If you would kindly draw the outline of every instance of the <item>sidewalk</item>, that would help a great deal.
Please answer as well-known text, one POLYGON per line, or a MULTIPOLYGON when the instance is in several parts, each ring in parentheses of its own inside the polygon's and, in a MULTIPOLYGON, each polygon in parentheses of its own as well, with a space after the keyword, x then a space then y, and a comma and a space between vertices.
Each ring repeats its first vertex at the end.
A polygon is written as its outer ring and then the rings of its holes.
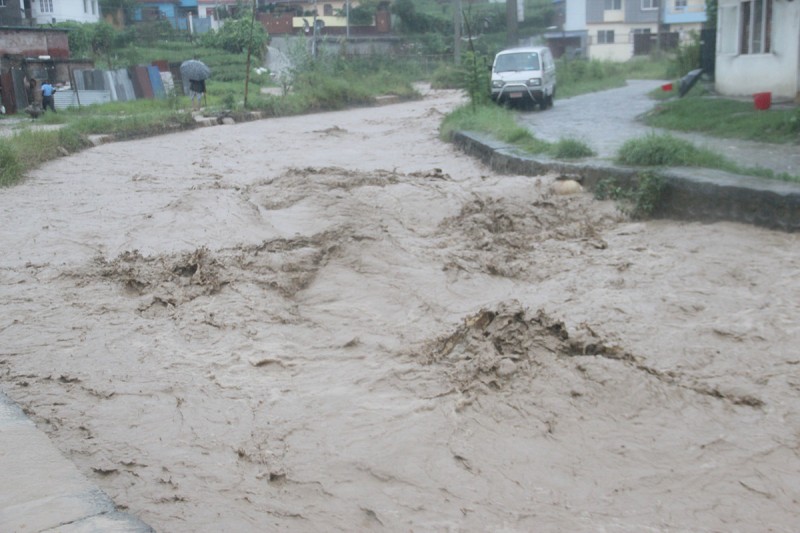
POLYGON ((665 82, 657 80, 629 80, 625 87, 587 94, 565 99, 556 99, 553 107, 545 111, 518 113, 518 123, 529 129, 536 137, 553 143, 563 138, 571 138, 584 141, 598 154, 598 158, 611 160, 625 141, 652 133, 667 134, 691 141, 695 146, 708 148, 743 166, 768 168, 777 173, 785 172, 794 175, 800 175, 800 148, 795 144, 775 144, 710 137, 694 133, 685 133, 653 128, 637 121, 637 117, 655 107, 659 103, 648 96, 649 92, 660 87, 665 82))
POLYGON ((0 486, 0 533, 29 533, 46 531, 64 533, 144 533, 153 531, 149 526, 132 516, 118 511, 110 498, 86 479, 71 462, 64 458, 51 442, 27 417, 19 407, 0 391, 0 486))

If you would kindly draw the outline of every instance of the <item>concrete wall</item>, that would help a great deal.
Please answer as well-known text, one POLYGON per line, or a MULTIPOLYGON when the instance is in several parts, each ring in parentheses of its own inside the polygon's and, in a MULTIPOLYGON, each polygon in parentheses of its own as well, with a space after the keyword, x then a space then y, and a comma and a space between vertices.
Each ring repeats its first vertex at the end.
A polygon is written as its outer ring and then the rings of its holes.
POLYGON ((760 92, 773 92, 773 97, 784 98, 795 98, 800 91, 800 1, 789 2, 780 0, 773 1, 772 39, 770 52, 763 54, 740 54, 738 9, 732 9, 739 4, 736 0, 720 0, 718 16, 718 37, 715 76, 715 88, 720 94, 734 96, 747 96, 760 92))

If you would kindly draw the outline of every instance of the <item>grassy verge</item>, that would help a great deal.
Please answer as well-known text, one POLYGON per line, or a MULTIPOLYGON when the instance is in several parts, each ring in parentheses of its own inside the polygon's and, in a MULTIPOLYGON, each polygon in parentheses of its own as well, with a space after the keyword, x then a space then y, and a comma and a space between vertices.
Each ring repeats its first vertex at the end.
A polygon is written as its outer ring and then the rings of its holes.
POLYGON ((560 159, 573 159, 592 156, 594 152, 582 142, 574 139, 563 139, 556 143, 550 143, 537 139, 525 128, 518 125, 512 112, 502 107, 490 103, 475 105, 468 104, 458 108, 446 116, 440 128, 440 137, 445 140, 450 140, 455 131, 471 131, 483 133, 515 147, 521 151, 532 155, 541 154, 560 159))
POLYGON ((716 97, 702 96, 702 91, 696 92, 694 88, 686 97, 678 99, 670 99, 658 104, 645 118, 645 122, 650 126, 678 131, 701 133, 718 137, 777 143, 800 143, 800 107, 784 109, 755 110, 753 103, 716 97))
POLYGON ((738 164, 716 153, 704 148, 698 148, 689 142, 672 136, 668 134, 650 134, 642 138, 629 140, 620 147, 616 160, 617 163, 634 166, 657 166, 661 167, 674 166, 700 167, 717 169, 736 174, 749 175, 765 178, 796 182, 800 182, 800 176, 793 176, 787 173, 776 173, 771 170, 758 167, 746 167, 738 164))

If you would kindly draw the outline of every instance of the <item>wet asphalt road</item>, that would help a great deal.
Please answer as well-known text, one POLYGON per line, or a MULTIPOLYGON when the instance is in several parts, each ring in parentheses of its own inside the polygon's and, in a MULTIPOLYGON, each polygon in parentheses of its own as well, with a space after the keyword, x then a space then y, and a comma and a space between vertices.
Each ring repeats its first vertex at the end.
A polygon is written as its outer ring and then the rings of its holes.
POLYGON ((646 94, 667 82, 656 80, 630 80, 625 87, 563 99, 556 98, 554 106, 546 110, 517 112, 518 123, 528 128, 536 138, 551 142, 566 138, 581 140, 587 144, 603 159, 613 159, 619 148, 625 141, 652 133, 666 133, 689 140, 696 146, 708 148, 743 166, 768 168, 779 173, 784 172, 794 175, 800 175, 800 146, 790 144, 782 145, 714 138, 692 133, 683 133, 652 128, 637 120, 639 116, 653 108, 658 103, 646 94))

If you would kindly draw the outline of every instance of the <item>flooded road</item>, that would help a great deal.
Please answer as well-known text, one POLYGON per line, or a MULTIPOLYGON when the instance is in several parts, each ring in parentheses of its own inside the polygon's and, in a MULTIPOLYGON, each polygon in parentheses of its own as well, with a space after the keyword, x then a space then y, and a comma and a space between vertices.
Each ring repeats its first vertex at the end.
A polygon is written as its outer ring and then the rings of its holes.
POLYGON ((800 511, 800 321, 800 237, 732 223, 633 222, 588 194, 553 195, 553 176, 529 177, 497 174, 437 139, 441 117, 464 100, 457 92, 436 91, 417 102, 215 127, 142 140, 103 145, 43 166, 18 186, 0 191, 0 385, 78 467, 122 507, 162 532, 235 531, 793 531, 800 511))

